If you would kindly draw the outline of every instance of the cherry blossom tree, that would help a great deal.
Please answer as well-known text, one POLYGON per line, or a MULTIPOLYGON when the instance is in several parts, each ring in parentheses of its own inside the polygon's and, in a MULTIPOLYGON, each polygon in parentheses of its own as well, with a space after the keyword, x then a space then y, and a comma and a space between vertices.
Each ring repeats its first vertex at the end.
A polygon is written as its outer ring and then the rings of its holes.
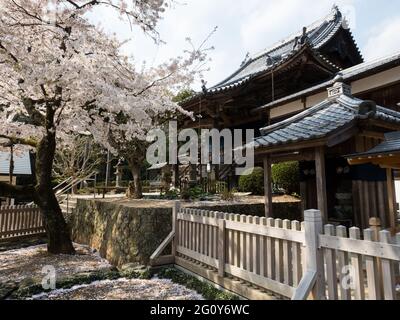
POLYGON ((99 6, 106 6, 117 11, 132 25, 137 25, 156 41, 160 40, 154 27, 169 4, 163 0, 119 0, 87 1, 51 0, 0 0, 0 92, 0 144, 12 143, 21 150, 33 148, 36 153, 36 184, 31 186, 15 186, 0 182, 0 196, 13 197, 20 194, 30 195, 41 210, 48 238, 48 251, 55 254, 62 253, 70 254, 74 252, 68 229, 52 187, 52 168, 57 144, 68 141, 77 134, 88 131, 96 142, 117 152, 122 139, 142 139, 148 127, 153 125, 154 116, 169 111, 181 111, 171 99, 169 91, 180 82, 190 81, 196 73, 195 64, 204 62, 205 54, 200 50, 186 50, 183 56, 175 58, 160 66, 149 70, 137 70, 128 58, 120 53, 121 42, 105 34, 87 20, 85 15, 99 6))

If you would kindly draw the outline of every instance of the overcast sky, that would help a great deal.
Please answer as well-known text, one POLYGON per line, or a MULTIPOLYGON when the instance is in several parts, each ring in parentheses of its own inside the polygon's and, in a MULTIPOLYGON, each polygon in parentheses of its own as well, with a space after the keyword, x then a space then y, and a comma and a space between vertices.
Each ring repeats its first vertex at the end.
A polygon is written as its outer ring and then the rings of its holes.
POLYGON ((200 44, 217 25, 218 29, 208 43, 216 48, 209 54, 212 60, 209 64, 210 71, 205 74, 205 79, 208 87, 221 81, 237 69, 244 58, 247 52, 254 54, 272 45, 276 42, 300 30, 305 26, 329 14, 333 4, 337 4, 350 21, 353 34, 365 60, 388 55, 400 49, 400 0, 394 0, 287 0, 176 0, 182 3, 176 5, 165 13, 164 18, 158 26, 158 31, 166 44, 157 47, 152 40, 145 36, 138 30, 131 31, 128 25, 118 19, 116 15, 106 10, 96 11, 90 18, 104 27, 107 32, 114 33, 122 40, 131 39, 123 48, 124 52, 135 57, 135 63, 140 64, 145 60, 148 65, 160 63, 171 57, 179 55, 188 46, 184 39, 189 36, 195 44, 200 44))

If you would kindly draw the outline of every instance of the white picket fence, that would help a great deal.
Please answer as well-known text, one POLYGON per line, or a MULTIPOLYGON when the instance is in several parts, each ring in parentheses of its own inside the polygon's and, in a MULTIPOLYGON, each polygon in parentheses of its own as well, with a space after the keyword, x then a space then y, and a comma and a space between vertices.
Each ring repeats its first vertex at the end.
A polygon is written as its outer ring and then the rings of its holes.
POLYGON ((43 224, 41 213, 38 207, 33 205, 19 205, 15 206, 0 206, 0 241, 10 240, 22 237, 45 234, 45 230, 43 224))
MULTIPOLYGON (((340 299, 344 300, 357 299, 399 299, 396 295, 396 276, 399 272, 400 252, 400 235, 397 235, 397 245, 387 230, 379 232, 379 243, 377 232, 367 229, 362 236, 358 227, 347 230, 344 226, 335 227, 331 225, 323 226, 320 212, 316 210, 305 211, 305 222, 266 218, 193 209, 181 209, 178 202, 173 211, 173 230, 151 257, 152 265, 172 263, 199 274, 203 270, 213 270, 218 275, 209 279, 223 286, 231 280, 239 280, 252 286, 291 299, 305 299, 309 297, 316 299, 340 299), (172 255, 162 256, 169 243, 172 243, 172 255)), ((247 291, 228 284, 230 290, 245 296, 247 291)))

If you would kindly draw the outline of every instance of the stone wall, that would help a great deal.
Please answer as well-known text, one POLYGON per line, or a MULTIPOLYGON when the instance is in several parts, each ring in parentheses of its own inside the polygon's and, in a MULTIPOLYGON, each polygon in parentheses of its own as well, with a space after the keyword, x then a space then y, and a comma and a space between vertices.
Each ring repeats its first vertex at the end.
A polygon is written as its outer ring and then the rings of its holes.
MULTIPOLYGON (((151 255, 171 231, 172 217, 172 207, 142 206, 136 206, 96 200, 85 200, 79 199, 75 211, 70 217, 68 222, 71 228, 73 241, 87 245, 99 251, 100 255, 114 265, 119 266, 127 263, 148 264, 151 255)), ((200 203, 194 204, 182 202, 182 206, 207 210, 258 216, 264 216, 264 205, 260 203, 236 203, 226 204, 220 203, 203 205, 200 203)), ((273 203, 273 211, 276 218, 295 220, 301 220, 300 207, 300 201, 291 203, 273 203)))
POLYGON ((85 244, 99 251, 100 255, 114 265, 120 266, 126 263, 148 264, 151 255, 168 235, 170 233, 172 224, 171 220, 172 212, 172 208, 161 208, 133 207, 116 204, 111 202, 90 200, 78 200, 77 207, 69 220, 69 224, 71 228, 73 241, 78 243, 85 244))

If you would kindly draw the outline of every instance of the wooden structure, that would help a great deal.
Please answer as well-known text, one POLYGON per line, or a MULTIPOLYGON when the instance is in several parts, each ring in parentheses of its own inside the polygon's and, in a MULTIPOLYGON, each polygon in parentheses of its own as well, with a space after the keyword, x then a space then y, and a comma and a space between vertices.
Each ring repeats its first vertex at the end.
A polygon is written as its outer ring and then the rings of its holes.
POLYGON ((302 171, 301 194, 304 209, 318 208, 322 213, 325 224, 332 220, 341 221, 341 211, 348 210, 347 217, 351 224, 366 228, 371 217, 381 217, 385 227, 392 226, 394 211, 393 204, 389 205, 385 198, 394 196, 393 181, 393 175, 386 176, 378 167, 349 167, 342 157, 347 153, 356 152, 360 150, 366 151, 364 142, 369 140, 369 145, 377 144, 383 137, 385 131, 400 129, 400 113, 389 109, 378 106, 372 101, 363 101, 352 96, 350 86, 344 83, 342 77, 337 77, 333 86, 328 89, 327 99, 316 105, 292 117, 273 125, 261 129, 261 136, 255 139, 253 144, 255 148, 257 157, 264 159, 266 217, 273 217, 271 205, 271 185, 270 166, 276 162, 292 160, 301 162, 300 167, 302 171), (352 201, 340 206, 343 195, 347 196, 347 200, 352 201), (305 177, 307 172, 312 173, 305 177))
POLYGON ((37 206, 26 206, 19 205, 15 206, 0 206, 0 241, 8 241, 22 238, 27 237, 43 235, 45 234, 45 230, 43 224, 41 213, 37 206))
POLYGON ((354 227, 349 230, 343 226, 323 225, 321 213, 317 210, 305 211, 305 222, 293 221, 191 209, 181 209, 177 202, 173 210, 173 230, 151 257, 152 265, 173 264, 197 274, 229 290, 249 299, 272 299, 271 293, 297 300, 306 299, 311 295, 315 299, 348 300, 379 299, 394 300, 399 298, 396 294, 396 283, 395 274, 399 272, 400 252, 400 233, 394 241, 387 231, 376 232, 370 228, 363 232, 363 241, 360 229, 354 227), (341 285, 349 270, 353 279, 349 287, 341 285), (161 255, 171 242, 172 254, 165 256, 161 255))
POLYGON ((397 211, 397 206, 395 194, 395 189, 393 175, 394 177, 393 170, 400 170, 400 132, 393 132, 385 134, 385 140, 380 144, 367 152, 359 153, 347 156, 348 162, 352 165, 360 165, 370 163, 378 166, 386 170, 387 184, 387 199, 390 215, 390 221, 389 223, 392 230, 395 231, 399 224, 399 219, 397 211))
MULTIPOLYGON (((272 207, 270 166, 277 162, 293 160, 300 161, 301 193, 303 210, 317 208, 323 213, 324 221, 367 228, 370 217, 380 217, 385 228, 390 226, 391 209, 385 200, 392 191, 388 187, 386 175, 379 167, 362 165, 350 167, 343 155, 364 152, 382 142, 385 132, 400 130, 399 115, 400 89, 400 53, 364 63, 349 29, 343 27, 344 18, 336 6, 328 16, 305 28, 301 32, 254 56, 247 58, 236 72, 220 83, 210 88, 203 87, 203 91, 182 103, 182 107, 194 113, 198 120, 194 122, 187 118, 182 120, 182 127, 201 128, 255 129, 256 165, 266 168, 265 185, 266 194, 265 209, 267 217, 273 217, 272 207), (385 107, 376 109, 370 99, 385 107), (285 136, 289 126, 291 131, 288 140, 285 136), (317 122, 320 117, 325 118, 323 124, 317 122), (331 97, 327 99, 326 89, 331 97), (265 143, 266 135, 270 141, 265 143)), ((233 175, 234 166, 223 171, 218 164, 211 168, 216 181, 227 181, 230 186, 236 186, 238 177, 233 175)), ((201 166, 193 168, 193 179, 201 180, 203 170, 201 166)))

